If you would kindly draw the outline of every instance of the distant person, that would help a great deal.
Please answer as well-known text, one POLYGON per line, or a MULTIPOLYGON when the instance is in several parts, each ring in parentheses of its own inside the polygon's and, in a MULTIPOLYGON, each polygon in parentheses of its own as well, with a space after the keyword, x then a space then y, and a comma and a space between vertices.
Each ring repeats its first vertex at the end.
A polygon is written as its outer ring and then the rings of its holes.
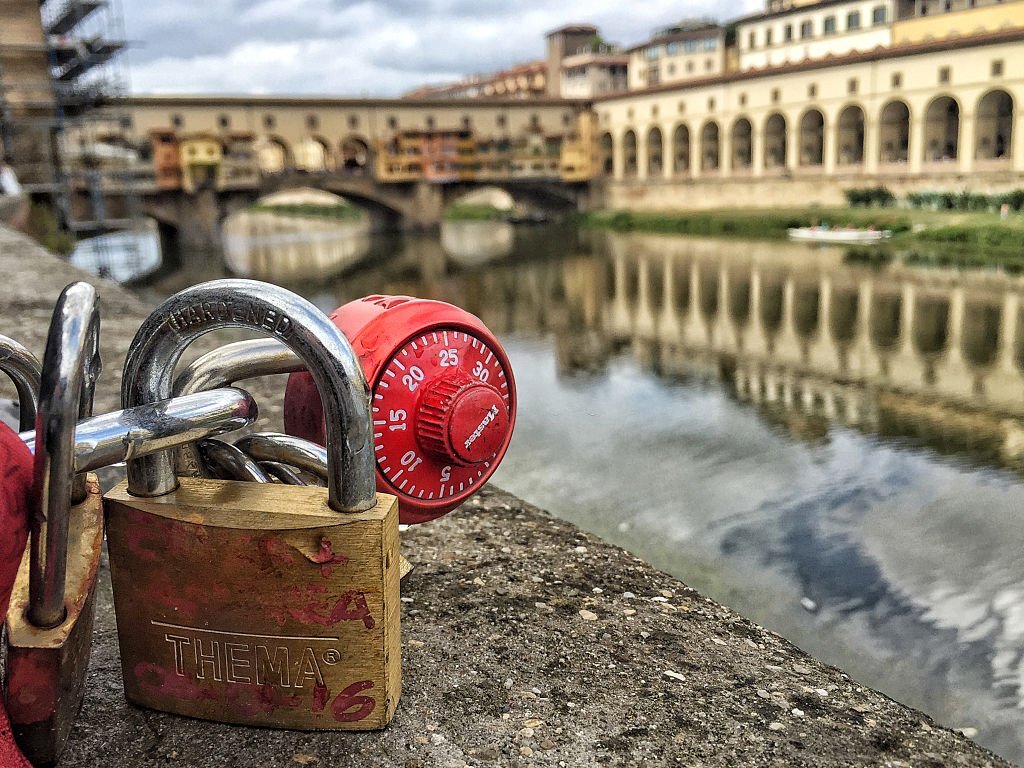
POLYGON ((6 196, 17 196, 22 194, 22 188, 18 180, 14 169, 8 164, 4 158, 0 157, 0 193, 6 196))
POLYGON ((28 226, 29 212, 29 205, 28 196, 24 193, 13 167, 0 155, 0 225, 7 225, 24 232, 28 226))

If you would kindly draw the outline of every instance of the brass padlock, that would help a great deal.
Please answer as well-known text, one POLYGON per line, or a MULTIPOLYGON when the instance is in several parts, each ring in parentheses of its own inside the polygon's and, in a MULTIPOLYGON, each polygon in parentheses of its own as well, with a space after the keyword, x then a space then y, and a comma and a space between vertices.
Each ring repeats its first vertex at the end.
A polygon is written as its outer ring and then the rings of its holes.
POLYGON ((372 435, 368 390, 360 367, 346 339, 315 306, 282 288, 247 280, 224 280, 191 287, 168 300, 144 323, 130 346, 121 387, 125 407, 170 396, 175 364, 193 339, 218 328, 236 326, 269 333, 292 348, 314 376, 335 429, 327 438, 331 469, 327 488, 175 477, 169 451, 128 462, 128 480, 107 494, 108 539, 125 693, 133 703, 179 714, 234 723, 306 729, 371 729, 385 726, 393 714, 400 694, 398 517, 394 497, 375 494, 372 435))
POLYGON ((36 426, 33 478, 33 511, 30 517, 30 543, 15 582, 6 623, 6 701, 16 741, 27 758, 37 766, 54 764, 62 752, 83 698, 95 608, 95 590, 103 537, 103 514, 99 485, 94 475, 75 475, 75 427, 78 417, 91 414, 94 385, 99 373, 99 307, 94 287, 86 283, 73 283, 63 290, 54 310, 45 348, 36 426))

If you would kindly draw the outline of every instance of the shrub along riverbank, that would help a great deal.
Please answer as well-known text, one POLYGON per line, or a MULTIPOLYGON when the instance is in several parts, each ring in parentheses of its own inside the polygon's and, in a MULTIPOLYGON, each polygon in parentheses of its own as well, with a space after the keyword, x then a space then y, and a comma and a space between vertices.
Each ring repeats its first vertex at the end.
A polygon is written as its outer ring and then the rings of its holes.
POLYGON ((997 213, 980 212, 915 210, 900 208, 815 208, 802 209, 732 210, 682 212, 598 211, 581 215, 583 225, 614 230, 763 239, 786 239, 789 228, 810 226, 869 227, 892 230, 894 244, 908 245, 914 243, 948 245, 988 251, 1017 252, 1024 250, 1024 216, 1015 214, 1003 221, 997 213))

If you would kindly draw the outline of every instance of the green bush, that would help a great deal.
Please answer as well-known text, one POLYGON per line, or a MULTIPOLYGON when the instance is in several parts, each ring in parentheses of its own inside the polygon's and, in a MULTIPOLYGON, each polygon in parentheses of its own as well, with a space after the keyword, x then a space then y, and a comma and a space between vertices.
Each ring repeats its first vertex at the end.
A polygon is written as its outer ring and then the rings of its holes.
POLYGON ((896 202, 896 198, 890 190, 883 186, 862 188, 854 188, 843 191, 849 207, 892 207, 896 202))

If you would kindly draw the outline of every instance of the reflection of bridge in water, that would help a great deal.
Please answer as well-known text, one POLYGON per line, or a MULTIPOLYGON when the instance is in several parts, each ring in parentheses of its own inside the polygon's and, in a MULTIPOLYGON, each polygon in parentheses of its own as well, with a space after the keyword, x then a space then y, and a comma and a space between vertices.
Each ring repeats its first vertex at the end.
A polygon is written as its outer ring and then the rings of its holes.
POLYGON ((895 265, 879 270, 843 262, 840 251, 811 251, 804 246, 610 234, 603 237, 607 260, 576 258, 557 263, 543 262, 483 276, 485 302, 475 309, 500 333, 536 329, 554 331, 562 370, 600 370, 612 350, 629 344, 642 363, 667 376, 709 367, 730 381, 738 398, 788 416, 786 425, 803 437, 823 434, 826 422, 840 422, 868 432, 921 440, 941 452, 966 453, 986 462, 1024 466, 1024 280, 992 272, 963 273, 895 265))

